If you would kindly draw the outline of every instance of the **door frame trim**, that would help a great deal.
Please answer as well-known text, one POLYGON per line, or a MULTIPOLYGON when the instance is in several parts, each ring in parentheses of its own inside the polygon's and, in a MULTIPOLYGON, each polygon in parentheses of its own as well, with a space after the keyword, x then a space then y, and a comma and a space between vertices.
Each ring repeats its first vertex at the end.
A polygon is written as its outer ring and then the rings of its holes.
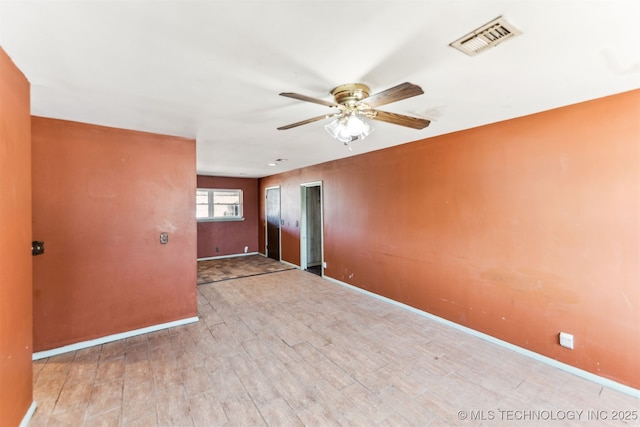
POLYGON ((300 210, 300 267, 303 271, 307 269, 307 217, 306 213, 307 191, 308 187, 320 187, 320 242, 321 264, 321 277, 324 277, 324 211, 323 206, 324 202, 323 187, 323 181, 319 180, 300 184, 300 197, 301 201, 300 210))

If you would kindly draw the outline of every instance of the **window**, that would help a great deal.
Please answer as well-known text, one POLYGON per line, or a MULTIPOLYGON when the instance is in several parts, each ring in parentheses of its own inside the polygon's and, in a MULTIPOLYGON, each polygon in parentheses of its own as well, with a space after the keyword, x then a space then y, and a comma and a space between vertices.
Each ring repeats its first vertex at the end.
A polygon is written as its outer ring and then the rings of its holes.
POLYGON ((212 189, 197 189, 196 196, 196 218, 201 221, 232 220, 243 220, 243 205, 242 190, 212 189))

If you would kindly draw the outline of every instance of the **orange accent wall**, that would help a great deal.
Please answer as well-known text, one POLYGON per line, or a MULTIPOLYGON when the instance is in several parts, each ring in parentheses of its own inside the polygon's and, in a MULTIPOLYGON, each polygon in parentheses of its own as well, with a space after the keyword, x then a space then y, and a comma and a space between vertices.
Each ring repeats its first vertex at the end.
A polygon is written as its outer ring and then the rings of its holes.
POLYGON ((29 82, 0 47, 0 262, 0 426, 17 426, 24 418, 32 402, 32 265, 31 244, 32 238, 31 215, 31 168, 30 89, 29 82))
POLYGON ((327 276, 363 288, 560 361, 635 388, 640 388, 640 189, 640 91, 637 90, 524 117, 407 144, 261 179, 261 194, 267 186, 281 185, 283 205, 283 259, 299 265, 299 229, 295 226, 300 214, 300 183, 322 180, 324 195, 324 254, 327 276), (575 350, 564 349, 557 344, 560 330, 575 335, 575 350))
POLYGON ((200 175, 197 178, 197 188, 233 189, 239 189, 243 191, 243 209, 244 221, 204 222, 198 222, 197 229, 198 248, 197 253, 198 258, 203 258, 242 254, 246 245, 249 253, 258 252, 258 178, 240 178, 208 176, 200 175))
POLYGON ((195 140, 38 117, 32 117, 33 156, 33 238, 45 241, 45 254, 34 258, 34 348, 39 351, 197 315, 196 293, 195 140), (160 244, 160 232, 168 232, 168 244, 160 244))

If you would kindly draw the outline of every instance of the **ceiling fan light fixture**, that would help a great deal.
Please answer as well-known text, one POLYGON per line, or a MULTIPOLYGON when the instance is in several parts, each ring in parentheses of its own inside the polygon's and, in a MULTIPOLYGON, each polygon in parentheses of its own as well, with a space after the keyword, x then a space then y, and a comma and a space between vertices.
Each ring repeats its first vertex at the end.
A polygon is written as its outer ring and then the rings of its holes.
POLYGON ((334 120, 324 127, 331 137, 336 139, 342 142, 347 143, 353 139, 352 135, 348 132, 346 124, 345 125, 346 119, 343 117, 334 120))
POLYGON ((337 118, 330 123, 324 126, 330 136, 346 144, 347 144, 357 139, 363 139, 367 137, 373 129, 371 127, 367 122, 356 114, 354 113, 337 118))
POLYGON ((329 135, 333 138, 337 138, 339 134, 341 127, 339 123, 340 123, 340 118, 336 118, 328 124, 324 126, 325 129, 329 135))
POLYGON ((354 114, 349 116, 347 120, 346 126, 346 130, 350 135, 354 136, 358 136, 363 132, 365 125, 364 121, 363 121, 354 114))

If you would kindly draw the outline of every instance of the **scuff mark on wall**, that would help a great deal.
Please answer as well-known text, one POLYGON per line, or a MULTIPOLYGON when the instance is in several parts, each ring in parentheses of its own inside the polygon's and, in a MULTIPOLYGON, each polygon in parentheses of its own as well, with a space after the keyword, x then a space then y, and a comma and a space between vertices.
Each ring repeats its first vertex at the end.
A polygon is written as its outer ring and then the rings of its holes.
POLYGON ((178 230, 178 228, 173 225, 169 220, 165 219, 163 219, 162 223, 155 227, 158 231, 167 232, 174 232, 178 230))
POLYGON ((564 284, 566 281, 560 276, 555 274, 542 271, 521 269, 517 271, 499 268, 493 268, 485 271, 480 274, 481 278, 493 284, 498 288, 505 292, 518 293, 526 294, 526 298, 535 298, 545 300, 548 302, 561 301, 565 304, 577 304, 580 299, 578 294, 568 289, 564 284))

